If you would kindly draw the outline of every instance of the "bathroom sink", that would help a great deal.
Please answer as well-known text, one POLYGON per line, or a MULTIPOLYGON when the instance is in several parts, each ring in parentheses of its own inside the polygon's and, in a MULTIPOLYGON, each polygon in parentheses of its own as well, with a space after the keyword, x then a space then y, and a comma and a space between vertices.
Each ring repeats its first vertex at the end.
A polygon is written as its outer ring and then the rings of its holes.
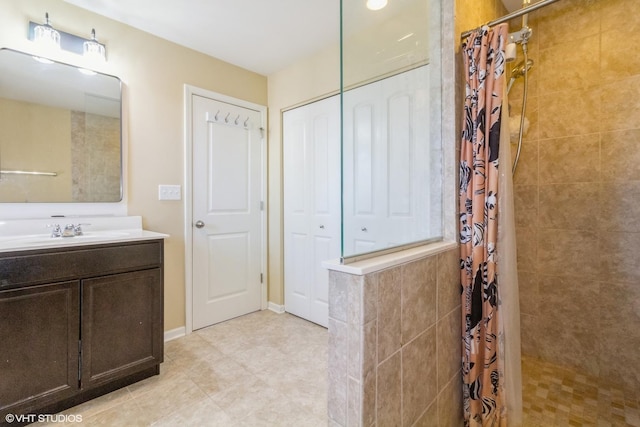
POLYGON ((125 237, 131 234, 131 233, 124 231, 93 231, 89 232, 85 232, 81 235, 68 238, 61 237, 60 239, 67 240, 71 239, 96 238, 110 238, 125 237))
POLYGON ((109 217, 71 217, 60 220, 49 218, 6 220, 0 219, 0 252, 46 249, 53 249, 57 247, 67 247, 118 243, 125 242, 163 239, 169 237, 165 234, 149 231, 142 228, 142 218, 137 216, 109 217), (73 224, 82 226, 83 235, 68 237, 51 237, 52 226, 59 225, 63 229, 67 228, 66 224, 73 224), (59 221, 64 221, 61 225, 59 221))
POLYGON ((11 245, 18 247, 45 246, 55 246, 70 245, 82 243, 87 243, 93 241, 109 241, 124 238, 132 234, 126 231, 110 231, 97 231, 85 232, 81 235, 70 237, 52 237, 48 234, 23 235, 0 238, 0 244, 11 245))

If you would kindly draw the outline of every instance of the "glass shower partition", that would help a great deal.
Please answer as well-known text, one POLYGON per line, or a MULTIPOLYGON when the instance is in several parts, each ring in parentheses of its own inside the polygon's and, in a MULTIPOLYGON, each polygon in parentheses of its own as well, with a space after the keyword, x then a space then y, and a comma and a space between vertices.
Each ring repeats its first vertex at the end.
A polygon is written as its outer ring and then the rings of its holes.
POLYGON ((342 173, 341 247, 342 261, 347 262, 382 253, 442 239, 442 153, 440 129, 441 117, 440 0, 342 0, 341 6, 341 127, 342 173), (377 10, 372 3, 387 4, 377 10))

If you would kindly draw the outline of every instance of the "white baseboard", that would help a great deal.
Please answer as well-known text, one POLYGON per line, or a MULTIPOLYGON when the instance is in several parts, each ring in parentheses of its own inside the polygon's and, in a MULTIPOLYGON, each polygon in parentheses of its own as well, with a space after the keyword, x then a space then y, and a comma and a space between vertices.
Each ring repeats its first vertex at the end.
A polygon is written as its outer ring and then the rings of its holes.
POLYGON ((284 305, 279 305, 272 302, 268 302, 268 309, 279 314, 283 314, 285 312, 285 308, 284 305))
MULTIPOLYGON (((187 327, 183 326, 178 328, 164 332, 164 343, 175 339, 180 338, 186 335, 186 328, 187 327)), ((268 309, 276 313, 281 314, 285 312, 285 308, 284 305, 280 305, 270 302, 268 304, 268 309)))
POLYGON ((166 342, 182 337, 186 335, 186 329, 184 326, 172 330, 166 331, 164 333, 164 342, 166 342))

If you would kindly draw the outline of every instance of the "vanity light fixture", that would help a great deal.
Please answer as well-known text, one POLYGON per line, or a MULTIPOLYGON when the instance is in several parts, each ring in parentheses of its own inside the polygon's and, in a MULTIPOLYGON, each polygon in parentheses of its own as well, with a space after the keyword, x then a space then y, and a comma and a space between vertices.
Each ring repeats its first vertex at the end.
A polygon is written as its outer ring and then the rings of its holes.
POLYGON ((59 50, 61 46, 60 37, 60 33, 51 26, 50 23, 48 12, 45 15, 45 23, 40 25, 36 25, 33 30, 33 41, 49 49, 54 49, 59 50))
POLYGON ((88 40, 83 43, 83 53, 84 57, 102 62, 106 61, 106 53, 105 46, 101 44, 97 41, 95 33, 95 29, 92 29, 91 34, 91 40, 88 40))
POLYGON ((95 35, 95 29, 92 29, 91 38, 89 39, 54 29, 50 24, 48 12, 46 18, 45 24, 38 24, 33 22, 29 22, 29 39, 42 46, 50 52, 54 46, 58 50, 62 50, 80 55, 92 60, 92 62, 106 62, 106 48, 104 44, 98 42, 95 35))
POLYGON ((387 0, 367 0, 366 3, 366 7, 374 12, 383 8, 387 5, 387 0))

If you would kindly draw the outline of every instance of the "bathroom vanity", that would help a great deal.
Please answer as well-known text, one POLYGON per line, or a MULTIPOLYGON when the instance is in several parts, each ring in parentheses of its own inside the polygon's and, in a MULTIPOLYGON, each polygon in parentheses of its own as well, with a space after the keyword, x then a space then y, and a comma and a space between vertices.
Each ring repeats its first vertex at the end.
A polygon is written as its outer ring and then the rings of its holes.
POLYGON ((52 414, 158 373, 163 358, 163 239, 166 235, 135 229, 101 231, 99 226, 81 238, 50 238, 46 236, 2 236, 0 226, 0 425, 8 414, 52 414))

